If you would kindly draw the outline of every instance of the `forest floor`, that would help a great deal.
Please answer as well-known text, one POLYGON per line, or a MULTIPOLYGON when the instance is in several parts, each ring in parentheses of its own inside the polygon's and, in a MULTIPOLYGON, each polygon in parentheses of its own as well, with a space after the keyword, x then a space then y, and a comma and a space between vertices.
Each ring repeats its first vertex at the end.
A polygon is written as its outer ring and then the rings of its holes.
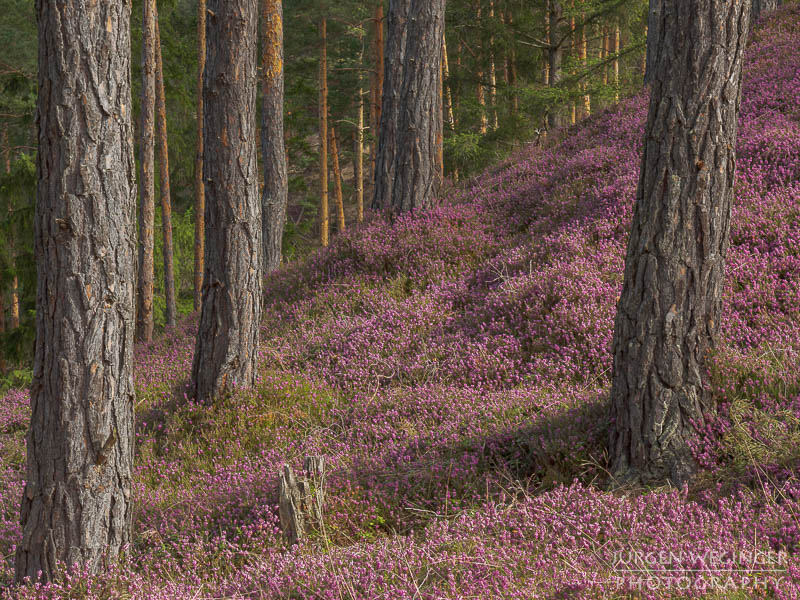
MULTIPOLYGON (((692 446, 703 471, 690 488, 640 490, 626 494, 605 491, 610 344, 636 185, 647 100, 644 93, 592 117, 541 146, 527 148, 449 195, 440 208, 389 226, 376 219, 336 236, 330 247, 269 277, 258 386, 200 406, 185 397, 197 317, 136 352, 137 401, 134 542, 124 560, 100 578, 77 572, 46 588, 0 591, 2 598, 293 598, 352 599, 698 597, 709 598, 800 598, 800 97, 800 4, 782 8, 756 31, 748 49, 738 144, 738 167, 720 344, 711 365, 712 391, 720 406, 717 418, 703 427, 692 446), (298 547, 288 549, 280 534, 277 505, 278 473, 284 462, 299 468, 306 455, 324 455, 329 463, 323 520, 298 547)), ((11 391, 0 406, 0 588, 11 581, 24 467, 24 435, 29 413, 27 391, 11 391)))

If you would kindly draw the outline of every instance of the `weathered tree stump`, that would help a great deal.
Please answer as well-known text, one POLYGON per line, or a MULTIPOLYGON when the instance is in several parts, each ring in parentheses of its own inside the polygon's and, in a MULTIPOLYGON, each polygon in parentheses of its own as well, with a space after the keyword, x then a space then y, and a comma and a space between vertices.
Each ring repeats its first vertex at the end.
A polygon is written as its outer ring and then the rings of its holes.
POLYGON ((285 464, 279 478, 279 514, 282 529, 290 545, 298 543, 310 528, 321 526, 323 517, 324 495, 325 465, 324 456, 305 457, 303 472, 298 478, 288 464, 285 464))

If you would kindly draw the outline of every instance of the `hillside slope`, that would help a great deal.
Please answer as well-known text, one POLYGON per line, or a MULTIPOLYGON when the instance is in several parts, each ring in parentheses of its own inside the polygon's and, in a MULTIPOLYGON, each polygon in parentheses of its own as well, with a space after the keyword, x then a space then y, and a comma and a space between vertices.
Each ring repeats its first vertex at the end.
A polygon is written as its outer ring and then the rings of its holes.
MULTIPOLYGON (((450 196, 443 206, 421 217, 402 219, 392 227, 376 220, 339 236, 329 248, 270 277, 262 349, 263 369, 257 388, 200 407, 182 394, 190 368, 195 323, 190 321, 137 353, 137 453, 135 543, 125 563, 100 579, 76 575, 25 597, 133 598, 537 598, 610 597, 615 595, 797 598, 800 594, 800 74, 800 5, 792 2, 757 29, 748 51, 738 149, 739 162, 720 347, 713 360, 712 379, 721 413, 697 438, 695 452, 705 471, 690 490, 651 490, 625 497, 602 491, 612 327, 636 185, 646 97, 634 97, 566 132, 563 140, 527 149, 450 196), (283 547, 277 520, 277 473, 284 461, 299 466, 308 454, 325 454, 330 464, 324 526, 292 552, 283 547), (754 551, 774 562, 751 564, 754 551)), ((0 579, 0 586, 11 579, 27 420, 27 394, 19 390, 0 403, 0 579)))

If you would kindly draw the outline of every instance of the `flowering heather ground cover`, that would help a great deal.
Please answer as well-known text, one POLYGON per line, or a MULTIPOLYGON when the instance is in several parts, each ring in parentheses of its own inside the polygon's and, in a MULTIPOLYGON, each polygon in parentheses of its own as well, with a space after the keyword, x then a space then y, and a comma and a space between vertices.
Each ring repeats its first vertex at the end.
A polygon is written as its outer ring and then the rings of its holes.
MULTIPOLYGON (((730 598, 800 598, 800 71, 800 4, 786 5, 757 31, 748 52, 738 151, 739 162, 720 347, 712 363, 712 387, 721 407, 717 418, 700 429, 693 448, 704 469, 694 486, 680 490, 647 490, 625 496, 603 490, 612 325, 636 183, 646 99, 640 95, 586 121, 546 147, 530 147, 456 193, 434 212, 390 226, 374 221, 340 235, 329 248, 270 277, 261 353, 263 367, 257 388, 200 407, 183 395, 190 368, 195 322, 192 318, 151 345, 137 348, 135 375, 138 389, 135 542, 123 562, 99 578, 75 572, 51 586, 0 592, 2 598, 302 598, 359 599, 679 597, 730 598), (292 551, 281 542, 277 514, 277 471, 285 461, 298 467, 306 454, 324 454, 330 462, 324 525, 292 551)), ((26 391, 13 391, 0 404, 0 586, 11 581, 28 414, 26 391)))

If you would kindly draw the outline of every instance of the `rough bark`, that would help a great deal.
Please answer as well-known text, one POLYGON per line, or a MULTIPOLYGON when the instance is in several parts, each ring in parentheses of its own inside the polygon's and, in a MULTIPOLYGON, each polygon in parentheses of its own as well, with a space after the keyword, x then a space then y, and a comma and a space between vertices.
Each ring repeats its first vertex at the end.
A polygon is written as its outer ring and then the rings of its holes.
POLYGON ((618 306, 614 333, 610 449, 613 475, 619 481, 645 483, 669 481, 678 486, 689 479, 696 468, 688 444, 697 423, 700 427, 715 408, 705 385, 708 355, 718 339, 725 257, 728 248, 735 161, 736 131, 741 92, 741 68, 748 26, 750 1, 736 0, 721 4, 708 0, 667 0, 661 9, 659 60, 653 67, 652 88, 638 190, 625 267, 624 285, 618 306))
POLYGON ((264 179, 264 186, 262 199, 264 256, 264 265, 265 273, 270 273, 280 266, 282 258, 282 241, 286 218, 286 211, 288 199, 288 182, 286 153, 284 145, 284 67, 283 4, 282 0, 262 0, 262 18, 264 29, 264 39, 262 63, 263 69, 263 102, 261 139, 264 179))
POLYGON ((323 518, 326 474, 325 469, 325 460, 323 456, 305 457, 303 472, 298 478, 289 465, 284 465, 279 477, 279 516, 282 529, 289 545, 295 545, 305 536, 308 529, 321 526, 323 518))
POLYGON ((198 55, 197 98, 196 125, 195 190, 194 214, 195 218, 194 253, 194 309, 199 311, 202 301, 202 291, 204 267, 205 239, 205 187, 203 179, 203 158, 204 150, 203 129, 204 117, 203 84, 206 56, 206 0, 198 0, 197 51, 198 55))
POLYGON ((136 338, 140 341, 151 341, 153 334, 154 256, 154 224, 155 202, 154 155, 155 83, 155 26, 154 22, 155 0, 143 0, 142 49, 141 69, 142 73, 140 151, 140 182, 138 230, 139 234, 136 327, 136 338))
POLYGON ((156 97, 157 130, 160 191, 160 198, 162 214, 162 227, 165 301, 165 317, 166 325, 172 327, 176 325, 177 314, 174 271, 170 181, 165 94, 163 72, 163 66, 157 8, 155 8, 156 97))
POLYGON ((327 20, 323 18, 320 24, 321 56, 320 62, 319 103, 319 115, 320 159, 319 166, 320 188, 320 207, 319 211, 320 233, 320 242, 323 247, 327 246, 329 242, 329 224, 330 218, 329 214, 328 167, 328 92, 327 69, 327 20))
POLYGON ((39 33, 38 154, 38 181, 34 237, 37 266, 36 334, 31 401, 31 424, 27 439, 26 483, 21 505, 22 539, 16 552, 16 578, 52 580, 59 560, 67 565, 84 562, 93 572, 116 557, 131 539, 134 388, 132 378, 136 244, 134 228, 136 204, 130 86, 130 1, 100 2, 36 2, 39 33))
POLYGON ((408 17, 407 45, 404 66, 403 82, 399 99, 400 111, 397 127, 398 138, 395 179, 392 194, 392 211, 396 214, 427 208, 431 206, 440 187, 442 175, 436 158, 438 133, 442 128, 442 115, 439 92, 439 82, 441 75, 442 44, 445 10, 445 0, 414 0, 408 17))
POLYGON ((406 50, 406 31, 408 15, 413 0, 390 0, 387 22, 387 39, 384 66, 384 86, 382 100, 382 110, 375 165, 374 190, 372 208, 376 210, 389 210, 392 205, 392 192, 394 184, 396 165, 398 116, 401 108, 400 101, 400 94, 403 82, 403 68, 406 50))
MULTIPOLYGON (((481 134, 486 134, 488 131, 488 117, 486 113, 486 106, 485 89, 483 83, 484 74, 479 62, 479 66, 476 74, 478 81, 476 88, 476 98, 478 103, 480 115, 480 125, 479 130, 481 134)), ((482 20, 482 8, 479 0, 476 9, 476 17, 479 24, 482 20)))
MULTIPOLYGON (((558 41, 560 26, 563 16, 563 8, 559 0, 550 0, 549 7, 549 36, 548 61, 549 65, 548 72, 549 76, 548 83, 548 87, 554 87, 560 84, 562 76, 563 49, 562 44, 558 41)), ((561 123, 561 119, 557 108, 552 108, 548 114, 548 126, 551 130, 557 128, 561 123)))
POLYGON ((655 67, 658 61, 658 53, 663 44, 661 37, 663 33, 661 28, 663 20, 663 7, 665 0, 649 0, 646 43, 646 64, 644 84, 651 83, 655 67))
POLYGON ((194 397, 205 402, 231 389, 251 387, 255 383, 261 305, 262 261, 262 217, 258 186, 255 114, 256 90, 256 45, 258 14, 257 0, 208 0, 207 51, 204 81, 204 174, 206 194, 205 230, 206 244, 202 307, 192 373, 194 397))
POLYGON ((338 146, 334 127, 330 127, 330 148, 332 161, 334 182, 334 189, 337 212, 337 225, 339 233, 346 229, 343 199, 342 180, 339 158, 338 146))

